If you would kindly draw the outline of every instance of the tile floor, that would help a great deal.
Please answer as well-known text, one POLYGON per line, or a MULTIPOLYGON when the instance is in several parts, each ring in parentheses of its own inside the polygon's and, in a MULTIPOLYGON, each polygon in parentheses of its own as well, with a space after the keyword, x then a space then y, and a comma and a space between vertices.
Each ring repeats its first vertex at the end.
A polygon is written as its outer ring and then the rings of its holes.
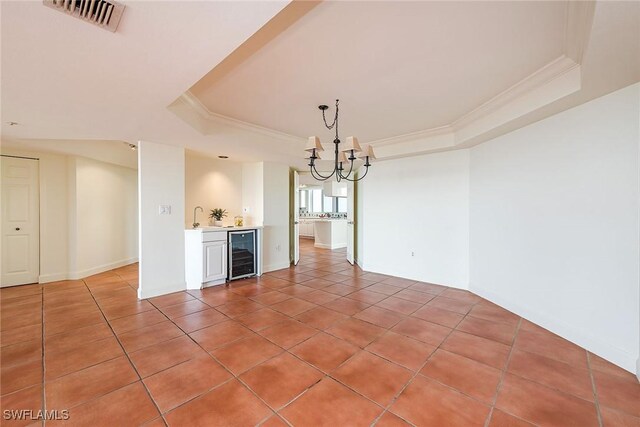
MULTIPOLYGON (((640 426, 640 385, 634 376, 575 345, 469 292, 366 272, 345 263, 343 251, 315 250, 309 241, 304 241, 299 266, 267 274, 261 278, 234 282, 230 286, 178 293, 142 301, 136 299, 137 269, 136 264, 81 280, 10 288, 1 290, 1 386, 3 415, 7 409, 68 410, 69 421, 46 421, 50 424, 126 426, 130 425, 213 426, 370 426, 532 426, 640 426)), ((42 422, 3 420, 2 425, 36 425, 42 422)))

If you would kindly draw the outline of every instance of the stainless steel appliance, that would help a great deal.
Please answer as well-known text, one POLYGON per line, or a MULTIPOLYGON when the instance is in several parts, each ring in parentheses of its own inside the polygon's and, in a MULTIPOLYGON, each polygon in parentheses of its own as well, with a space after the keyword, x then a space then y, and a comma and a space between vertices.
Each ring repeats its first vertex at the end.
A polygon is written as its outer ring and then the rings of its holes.
POLYGON ((252 276, 257 273, 256 234, 256 230, 246 230, 242 231, 232 231, 228 233, 229 261, 229 280, 237 279, 252 276))

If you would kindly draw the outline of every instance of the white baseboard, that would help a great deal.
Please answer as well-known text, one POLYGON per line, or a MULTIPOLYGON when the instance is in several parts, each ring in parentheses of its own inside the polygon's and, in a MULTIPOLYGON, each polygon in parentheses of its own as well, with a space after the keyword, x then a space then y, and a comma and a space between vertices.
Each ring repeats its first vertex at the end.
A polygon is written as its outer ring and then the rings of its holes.
POLYGON ((636 376, 639 382, 640 382, 640 358, 638 358, 636 362, 636 376))
POLYGON ((286 262, 287 263, 283 262, 283 263, 267 265, 263 266, 262 272, 263 274, 269 272, 288 268, 290 267, 290 263, 286 262))
POLYGON ((75 272, 65 272, 41 275, 39 276, 38 281, 41 284, 66 280, 76 280, 80 279, 114 269, 137 262, 138 262, 138 257, 122 260, 75 272))
POLYGON ((138 299, 146 299, 167 294, 184 291, 186 291, 186 282, 183 282, 169 286, 167 286, 162 288, 142 289, 142 287, 138 287, 138 299))
POLYGON ((502 307, 507 309, 528 320, 578 345, 599 356, 632 373, 636 370, 640 375, 640 361, 636 361, 636 356, 616 347, 604 342, 593 336, 580 330, 574 326, 561 321, 550 315, 545 313, 541 313, 530 309, 518 302, 508 300, 497 294, 485 289, 470 284, 470 291, 502 307))
POLYGON ((342 244, 334 244, 334 245, 318 243, 314 243, 314 247, 324 249, 329 249, 333 250, 334 249, 344 248, 348 245, 346 243, 342 244))
POLYGON ((68 274, 64 272, 62 273, 56 273, 52 274, 40 275, 38 279, 38 283, 42 284, 59 281, 68 280, 68 274))
POLYGON ((135 257, 106 264, 105 264, 87 269, 74 272, 69 272, 68 279, 73 280, 81 279, 89 276, 97 274, 114 269, 137 262, 139 258, 135 257))

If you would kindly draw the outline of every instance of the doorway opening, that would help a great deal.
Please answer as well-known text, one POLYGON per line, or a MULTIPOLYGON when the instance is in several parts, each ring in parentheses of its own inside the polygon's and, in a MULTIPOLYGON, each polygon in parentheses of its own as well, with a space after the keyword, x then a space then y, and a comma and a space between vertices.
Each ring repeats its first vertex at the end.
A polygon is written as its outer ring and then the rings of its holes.
POLYGON ((325 250, 327 254, 337 255, 354 265, 355 201, 354 183, 343 181, 339 183, 334 181, 320 183, 307 174, 295 172, 292 187, 292 196, 294 253, 293 262, 296 266, 301 258, 321 255, 325 250))

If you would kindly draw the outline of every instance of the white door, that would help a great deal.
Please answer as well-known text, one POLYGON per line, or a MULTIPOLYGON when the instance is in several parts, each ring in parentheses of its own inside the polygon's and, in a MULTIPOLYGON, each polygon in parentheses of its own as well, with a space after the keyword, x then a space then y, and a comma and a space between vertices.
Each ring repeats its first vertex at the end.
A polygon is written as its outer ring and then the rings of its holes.
POLYGON ((355 183, 349 181, 347 184, 347 249, 346 254, 347 260, 350 264, 354 265, 355 235, 355 194, 354 187, 355 183))
POLYGON ((39 204, 38 161, 34 159, 28 159, 8 157, 2 157, 1 170, 2 181, 1 188, 2 214, 1 226, 2 242, 2 270, 0 287, 33 283, 37 283, 39 275, 39 204))
POLYGON ((215 280, 224 279, 227 277, 227 242, 223 241, 217 241, 213 242, 205 242, 203 245, 204 248, 203 283, 215 280))
POLYGON ((300 236, 300 220, 299 213, 300 209, 299 186, 299 175, 297 171, 293 171, 293 190, 294 194, 293 219, 293 261, 294 265, 297 265, 300 259, 300 244, 299 240, 300 236))

